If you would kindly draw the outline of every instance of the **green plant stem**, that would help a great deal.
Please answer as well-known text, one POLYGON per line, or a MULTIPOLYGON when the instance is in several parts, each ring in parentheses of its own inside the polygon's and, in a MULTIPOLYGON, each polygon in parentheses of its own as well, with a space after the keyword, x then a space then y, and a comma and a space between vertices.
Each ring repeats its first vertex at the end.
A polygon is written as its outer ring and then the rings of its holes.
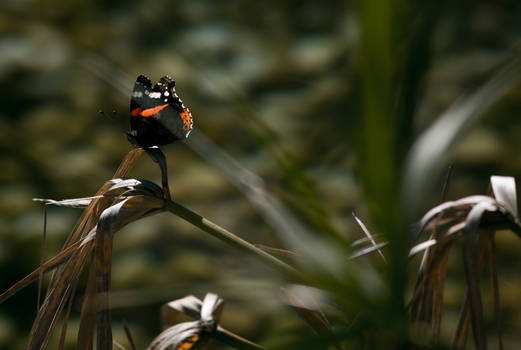
POLYGON ((251 349, 256 350, 260 349, 264 349, 264 347, 252 342, 233 333, 219 326, 218 326, 216 330, 213 334, 213 338, 214 338, 237 349, 243 349, 247 350, 251 349))
POLYGON ((236 235, 205 218, 192 211, 173 201, 167 201, 165 205, 165 209, 187 221, 215 237, 233 246, 242 250, 253 254, 259 257, 267 263, 281 271, 299 280, 304 280, 302 273, 286 263, 278 259, 236 235))

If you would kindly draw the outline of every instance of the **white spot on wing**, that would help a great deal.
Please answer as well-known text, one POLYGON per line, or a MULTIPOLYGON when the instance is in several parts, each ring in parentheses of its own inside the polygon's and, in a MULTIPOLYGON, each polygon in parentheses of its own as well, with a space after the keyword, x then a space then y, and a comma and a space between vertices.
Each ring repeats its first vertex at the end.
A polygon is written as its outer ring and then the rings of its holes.
POLYGON ((161 98, 161 93, 157 92, 152 92, 154 93, 150 93, 149 96, 151 98, 159 98, 157 99, 161 98))

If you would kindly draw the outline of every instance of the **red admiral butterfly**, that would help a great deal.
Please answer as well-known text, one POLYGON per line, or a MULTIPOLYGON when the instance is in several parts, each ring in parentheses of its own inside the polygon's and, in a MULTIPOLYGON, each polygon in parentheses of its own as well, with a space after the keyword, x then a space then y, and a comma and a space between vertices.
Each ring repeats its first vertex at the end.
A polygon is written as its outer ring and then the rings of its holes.
POLYGON ((130 104, 130 125, 131 131, 127 134, 129 141, 141 147, 146 148, 153 146, 159 146, 171 143, 177 140, 183 140, 187 138, 193 127, 193 121, 192 116, 189 110, 182 102, 175 92, 175 82, 170 76, 164 76, 152 87, 151 82, 146 76, 141 75, 137 77, 132 94, 130 104))

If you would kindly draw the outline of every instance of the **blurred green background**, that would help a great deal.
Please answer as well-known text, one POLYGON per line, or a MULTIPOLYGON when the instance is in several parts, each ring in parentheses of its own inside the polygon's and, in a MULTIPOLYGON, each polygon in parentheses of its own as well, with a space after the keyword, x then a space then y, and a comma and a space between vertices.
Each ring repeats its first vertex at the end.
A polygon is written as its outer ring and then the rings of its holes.
MULTIPOLYGON (((479 87, 519 41, 521 33, 521 3, 515 0, 438 2, 376 1, 189 1, 60 1, 4 0, 0 2, 0 286, 2 292, 39 265, 44 209, 31 198, 65 199, 92 195, 113 173, 131 146, 126 140, 130 91, 138 74, 145 74, 155 81, 167 73, 176 80, 178 93, 193 114, 195 131, 185 144, 179 143, 162 148, 168 159, 170 185, 175 200, 252 242, 280 247, 276 222, 272 222, 251 202, 232 165, 252 176, 315 234, 354 242, 363 235, 351 217, 353 210, 377 233, 393 227, 387 237, 405 236, 402 228, 411 224, 398 216, 401 165, 414 138, 456 100, 479 87)), ((190 293, 202 298, 207 291, 217 293, 227 301, 222 325, 247 338, 264 344, 306 326, 281 300, 277 275, 255 259, 234 250, 170 214, 162 214, 130 225, 116 234, 112 278, 115 340, 126 345, 122 324, 126 319, 140 348, 144 348, 159 331, 159 305, 190 293)), ((454 166, 448 199, 485 192, 490 174, 521 176, 521 87, 509 92, 459 140, 449 157, 454 166)), ((498 252, 506 344, 511 348, 521 345, 521 274, 521 242, 508 232, 498 234, 498 252)), ((22 349, 36 311, 36 284, 0 305, 0 349, 22 349)), ((80 212, 71 209, 48 208, 47 258, 58 252, 80 212)), ((450 340, 464 288, 460 256, 455 255, 450 261, 445 332, 450 340)), ((420 196, 419 215, 441 200, 442 176, 420 196)), ((159 168, 144 155, 130 175, 159 182, 159 168)), ((73 349, 77 323, 72 319, 67 344, 73 349)), ((407 284, 415 270, 396 269, 407 284)), ((82 291, 78 291, 73 314, 79 314, 82 291)))

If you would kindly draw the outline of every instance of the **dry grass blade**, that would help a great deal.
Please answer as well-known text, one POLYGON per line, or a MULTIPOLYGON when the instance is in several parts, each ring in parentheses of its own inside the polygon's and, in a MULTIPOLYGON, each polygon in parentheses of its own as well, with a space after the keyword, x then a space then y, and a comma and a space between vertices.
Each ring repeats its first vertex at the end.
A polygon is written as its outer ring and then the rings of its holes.
POLYGON ((495 244, 494 240, 491 240, 490 258, 489 262, 490 266, 491 279, 494 303, 494 313, 496 322, 496 326, 498 337, 498 349, 501 350, 504 348, 503 343, 501 319, 501 312, 499 291, 499 287, 497 271, 495 260, 495 244))
MULTIPOLYGON (((461 309, 459 322, 453 343, 453 347, 459 349, 465 348, 470 326, 472 323, 472 317, 471 294, 470 289, 468 286, 461 309)), ((475 255, 476 259, 475 263, 476 281, 479 284, 485 265, 487 256, 490 250, 490 243, 494 233, 480 228, 479 235, 477 238, 476 251, 475 255)))
POLYGON ((88 350, 92 349, 94 330, 96 322, 96 318, 97 312, 95 300, 96 298, 96 270, 94 265, 90 265, 87 285, 81 311, 80 324, 77 341, 77 348, 80 350, 88 350))
POLYGON ((412 318, 422 337, 424 332, 428 330, 428 326, 431 325, 432 339, 435 343, 438 343, 441 325, 441 311, 443 300, 444 283, 446 276, 446 271, 449 252, 451 245, 454 240, 450 237, 442 236, 438 240, 431 238, 437 236, 433 232, 430 239, 413 247, 410 252, 410 256, 423 250, 424 254, 418 275, 411 304, 411 310, 412 318))
POLYGON ((38 278, 38 284, 37 303, 37 307, 36 312, 37 310, 37 313, 40 308, 41 296, 42 285, 43 281, 43 271, 42 267, 44 263, 45 259, 45 246, 47 234, 47 210, 45 206, 44 207, 44 218, 43 229, 42 240, 40 256, 40 269, 39 267, 40 272, 38 278))
POLYGON ((423 251, 436 244, 437 244, 437 241, 434 239, 430 239, 423 242, 412 247, 409 252, 409 257, 411 257, 423 251))
POLYGON ((371 246, 357 250, 353 254, 349 256, 349 259, 355 259, 373 252, 376 251, 380 252, 380 249, 388 245, 388 242, 381 242, 371 246))
POLYGON ((137 350, 135 343, 131 334, 130 329, 126 321, 124 319, 123 327, 128 340, 131 347, 131 350, 137 350))
MULTIPOLYGON (((366 237, 361 237, 363 238, 356 239, 355 241, 351 242, 351 247, 355 247, 363 245, 369 242, 370 244, 370 239, 366 237)), ((376 234, 374 234, 372 235, 373 239, 380 238, 380 236, 376 234)))
POLYGON ((40 273, 45 273, 56 268, 68 260, 72 254, 73 254, 78 250, 81 245, 86 244, 94 238, 94 234, 88 235, 81 241, 79 241, 63 250, 52 258, 42 264, 42 266, 35 270, 18 282, 11 287, 6 291, 0 295, 0 304, 4 302, 13 295, 33 282, 38 278, 40 273))
POLYGON ((465 298, 462 304, 457 328, 453 342, 452 348, 457 349, 464 349, 466 346, 466 342, 468 337, 468 333, 470 325, 469 308, 469 302, 466 294, 465 298))
POLYGON ((78 250, 74 252, 62 271, 59 277, 54 284, 49 287, 50 288, 40 310, 35 319, 28 341, 27 349, 45 349, 57 323, 59 316, 77 283, 85 260, 81 260, 86 251, 85 246, 80 246, 78 250))
POLYGON ((217 326, 215 332, 214 330, 213 338, 218 340, 236 349, 253 350, 259 350, 264 349, 264 347, 239 336, 225 329, 218 325, 217 326))
MULTIPOLYGON (((383 254, 377 245, 373 237, 363 222, 356 216, 354 212, 353 211, 352 215, 366 236, 370 241, 373 246, 378 252, 384 262, 386 262, 385 256, 383 254)), ((364 254, 359 254, 361 255, 356 255, 359 256, 364 254)), ((350 257, 353 258, 353 257, 354 256, 350 257)))
POLYGON ((89 197, 79 198, 60 200, 45 199, 37 198, 33 198, 33 201, 38 202, 42 202, 46 204, 46 205, 50 205, 66 207, 73 208, 84 208, 88 206, 92 201, 94 199, 101 198, 104 196, 95 196, 93 197, 89 197))
POLYGON ((469 305, 470 309, 471 321, 475 343, 478 350, 482 350, 486 349, 486 342, 483 327, 483 316, 481 294, 479 284, 479 274, 477 269, 478 251, 478 228, 483 215, 485 211, 491 209, 490 205, 486 203, 482 203, 473 207, 468 214, 464 231, 464 244, 463 249, 464 263, 464 267, 468 288, 469 305))
MULTIPOLYGON (((68 303, 68 306, 64 317, 62 331, 60 337, 58 348, 58 350, 63 350, 65 346, 65 341, 68 323, 69 319, 70 319, 70 315, 72 308, 73 303, 71 298, 68 303)), ((76 290, 76 286, 75 285, 71 292, 71 295, 74 295, 76 290)))
MULTIPOLYGON (((437 342, 437 335, 439 331, 439 324, 441 317, 440 313, 445 275, 447 261, 450 244, 445 243, 440 245, 439 243, 426 249, 418 276, 411 305, 413 321, 421 327, 424 327, 432 323, 432 328, 433 340, 437 342)), ((427 241, 432 243, 432 240, 427 241)))
POLYGON ((138 194, 141 195, 147 195, 153 197, 161 198, 163 195, 162 189, 160 188, 154 183, 150 181, 142 179, 128 179, 116 178, 111 180, 112 185, 107 191, 104 196, 107 197, 111 195, 115 196, 124 197, 138 194))
POLYGON ((441 314, 443 302, 443 296, 449 253, 448 249, 442 247, 441 251, 438 253, 437 264, 437 269, 434 271, 433 276, 434 283, 433 290, 433 296, 432 315, 433 319, 432 324, 432 329, 433 339, 436 344, 439 340, 441 328, 441 314))
POLYGON ((113 344, 115 347, 121 350, 127 350, 126 348, 121 345, 121 344, 116 341, 114 341, 113 344))
MULTIPOLYGON (((95 281, 96 287, 96 297, 93 299, 98 310, 97 331, 97 350, 111 350, 113 341, 112 337, 111 318, 109 299, 110 281, 111 273, 113 236, 115 232, 114 228, 121 206, 125 202, 121 202, 104 210, 101 216, 97 227, 94 251, 95 281)), ((92 279, 88 281, 92 284, 92 279)))

